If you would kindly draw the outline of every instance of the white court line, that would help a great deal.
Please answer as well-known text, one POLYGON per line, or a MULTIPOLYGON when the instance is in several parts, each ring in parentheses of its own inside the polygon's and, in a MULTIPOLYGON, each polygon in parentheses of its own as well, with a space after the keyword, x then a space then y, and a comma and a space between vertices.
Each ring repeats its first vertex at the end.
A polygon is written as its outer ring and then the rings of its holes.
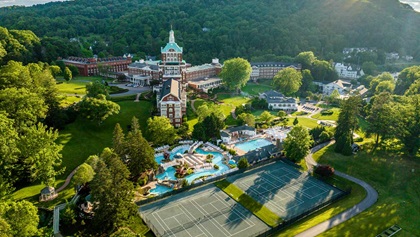
MULTIPOLYGON (((200 212, 205 216, 209 214, 208 212, 203 209, 201 209, 199 204, 194 201, 196 200, 191 200, 191 204, 196 207, 197 211, 198 209, 199 211, 200 212), (204 214, 203 212, 204 210, 204 214)), ((214 222, 213 218, 208 218, 209 221, 210 219, 210 222, 217 228, 215 229, 219 229, 217 225, 214 222)), ((224 232, 228 232, 225 230, 225 228, 222 229, 226 231, 224 232)), ((220 230, 222 230, 221 228, 220 230)), ((229 232, 228 233, 229 235, 229 232)))
POLYGON ((172 231, 166 224, 162 219, 158 213, 153 213, 152 214, 158 222, 160 226, 161 224, 162 228, 163 226, 164 234, 168 231, 167 230, 171 232, 171 235, 175 235, 174 234, 172 231), (163 225, 159 222, 159 218, 162 221, 163 225), (156 214, 156 216, 154 215, 156 214), (165 227, 166 225, 166 229, 165 227))
MULTIPOLYGON (((187 232, 189 236, 194 237, 186 230, 188 229, 184 229, 186 228, 182 225, 184 224, 181 224, 175 217, 175 219, 180 226, 183 226, 181 227, 185 230, 186 234, 187 232)), ((172 232, 172 231, 171 230, 171 232, 172 232)))
POLYGON ((181 213, 179 214, 178 214, 165 218, 162 219, 165 220, 169 219, 174 218, 183 214, 185 213, 181 213))
MULTIPOLYGON (((198 226, 199 225, 211 236, 213 235, 200 223, 200 220, 199 222, 198 220, 198 225, 197 224, 195 224, 204 235, 207 236, 203 230, 198 226)), ((191 215, 192 218, 195 216, 191 214, 186 207, 181 204, 179 205, 182 206, 183 210, 184 208, 186 213, 187 212, 190 216, 191 215)), ((192 222, 193 221, 187 214, 188 219, 192 222)), ((195 218, 194 218, 195 220, 197 219, 195 218)))

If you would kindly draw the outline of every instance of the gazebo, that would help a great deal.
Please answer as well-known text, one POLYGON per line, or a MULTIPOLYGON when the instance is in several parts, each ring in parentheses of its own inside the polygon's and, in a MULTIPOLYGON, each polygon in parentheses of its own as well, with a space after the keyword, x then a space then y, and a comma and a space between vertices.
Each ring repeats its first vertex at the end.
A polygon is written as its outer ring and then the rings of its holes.
POLYGON ((45 201, 49 201, 55 199, 58 195, 59 194, 55 192, 55 188, 53 187, 46 187, 42 189, 40 193, 40 198, 38 199, 42 202, 45 201))

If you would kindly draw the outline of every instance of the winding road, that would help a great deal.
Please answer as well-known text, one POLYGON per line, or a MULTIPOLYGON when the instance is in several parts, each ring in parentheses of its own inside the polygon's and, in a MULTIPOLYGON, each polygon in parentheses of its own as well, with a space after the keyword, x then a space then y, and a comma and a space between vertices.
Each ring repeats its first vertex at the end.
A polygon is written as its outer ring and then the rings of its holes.
MULTIPOLYGON (((338 214, 331 218, 302 232, 295 236, 300 237, 316 236, 328 230, 333 227, 338 225, 346 221, 370 207, 376 202, 378 198, 378 194, 376 190, 371 186, 367 183, 362 180, 356 178, 344 173, 338 171, 334 171, 336 175, 356 183, 361 186, 366 190, 367 194, 364 200, 357 204, 351 208, 343 212, 338 214)), ((305 157, 305 160, 309 171, 318 163, 313 159, 312 154, 326 146, 331 145, 335 142, 333 141, 329 142, 318 145, 311 149, 311 151, 309 155, 305 157)))

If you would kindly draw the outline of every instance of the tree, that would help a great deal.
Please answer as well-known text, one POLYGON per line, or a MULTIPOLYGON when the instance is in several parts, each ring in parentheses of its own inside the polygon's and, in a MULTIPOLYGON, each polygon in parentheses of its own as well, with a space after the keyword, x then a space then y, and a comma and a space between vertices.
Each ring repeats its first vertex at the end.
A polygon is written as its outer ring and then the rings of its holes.
POLYGON ((285 111, 281 110, 277 113, 277 115, 279 118, 282 124, 282 126, 286 126, 288 122, 287 113, 285 111))
POLYGON ((246 60, 242 58, 234 58, 225 61, 221 72, 219 76, 223 81, 227 88, 231 90, 239 90, 244 86, 245 86, 250 77, 251 72, 251 68, 250 63, 246 60))
POLYGON ((410 86, 411 85, 416 81, 420 79, 420 66, 412 66, 402 70, 398 76, 398 80, 396 82, 395 93, 399 95, 403 95, 410 86))
POLYGON ((293 125, 296 126, 299 122, 297 117, 296 116, 293 122, 293 125))
POLYGON ((37 228, 39 223, 39 218, 37 212, 37 208, 31 203, 27 201, 23 200, 24 201, 12 202, 0 202, 0 228, 2 226, 6 227, 11 236, 20 237, 26 237, 35 236, 38 232, 37 228), (1 225, 2 221, 3 225, 1 225))
POLYGON ((132 216, 135 216, 137 212, 136 207, 132 201, 134 197, 133 188, 133 184, 128 179, 130 175, 130 172, 117 155, 110 148, 105 148, 101 155, 95 170, 96 174, 91 182, 91 192, 92 196, 97 203, 94 206, 95 215, 93 219, 93 223, 97 233, 111 233, 120 227, 126 226, 131 220, 132 216))
POLYGON ((70 81, 72 78, 73 77, 72 74, 71 70, 67 67, 65 67, 63 74, 64 78, 66 81, 70 81))
POLYGON ((2 132, 2 136, 0 136, 0 200, 8 194, 14 189, 12 185, 17 177, 12 176, 14 169, 14 165, 18 160, 18 156, 20 152, 18 148, 17 148, 19 140, 19 134, 13 126, 13 120, 9 119, 4 112, 0 112, 0 131, 2 132))
POLYGON ((24 88, 17 89, 15 88, 7 88, 0 91, 0 110, 4 111, 8 114, 8 118, 13 119, 15 124, 14 126, 20 130, 26 126, 30 126, 36 124, 37 120, 41 118, 45 118, 48 109, 42 97, 35 93, 30 92, 28 89, 24 88))
POLYGON ((89 120, 96 122, 100 124, 110 116, 116 114, 118 114, 120 110, 120 106, 117 104, 111 101, 107 101, 105 95, 100 94, 96 97, 98 98, 88 97, 83 99, 79 104, 79 110, 82 116, 89 120))
POLYGON ((98 81, 94 81, 93 83, 91 82, 86 85, 86 96, 88 97, 92 97, 97 98, 100 94, 105 95, 106 98, 109 99, 109 93, 107 88, 105 85, 98 81))
POLYGON ((259 120, 265 123, 268 123, 274 119, 274 116, 268 111, 263 111, 259 117, 259 120))
POLYGON ((246 157, 242 157, 241 160, 240 158, 237 165, 239 169, 244 169, 250 166, 248 161, 246 157))
POLYGON ((351 154, 351 145, 353 144, 353 134, 358 126, 358 121, 357 117, 359 113, 361 102, 361 98, 358 96, 352 96, 346 100, 342 101, 340 108, 340 113, 338 117, 336 130, 335 131, 334 137, 336 141, 335 151, 347 155, 351 154), (349 149, 350 150, 350 154, 348 153, 349 149))
MULTIPOLYGON (((370 85, 370 90, 376 92, 376 89, 378 85, 382 82, 389 82, 393 84, 394 84, 394 80, 393 76, 389 73, 388 72, 384 72, 371 80, 370 85)), ((389 84, 387 83, 382 86, 384 89, 389 84)), ((379 94, 381 92, 380 90, 379 94)))
POLYGON ((405 153, 411 156, 415 156, 419 152, 420 148, 420 125, 420 94, 409 96, 400 98, 401 102, 395 104, 394 111, 398 111, 398 113, 394 113, 396 123, 393 124, 395 133, 393 134, 402 142, 405 153))
POLYGON ((293 68, 286 68, 282 70, 281 70, 274 76, 273 81, 274 86, 281 92, 286 95, 292 95, 297 92, 302 84, 302 74, 295 69, 293 68))
POLYGON ((241 113, 237 118, 239 122, 239 126, 240 125, 248 124, 246 125, 253 127, 255 126, 255 116, 251 114, 247 113, 241 113))
POLYGON ((372 106, 367 117, 367 121, 369 122, 368 133, 376 134, 375 146, 378 146, 380 137, 382 140, 392 134, 393 126, 395 124, 393 107, 391 103, 393 102, 392 100, 391 93, 384 92, 380 94, 373 97, 371 102, 372 106))
POLYGON ((125 136, 121 127, 119 123, 118 122, 115 126, 113 133, 113 148, 115 153, 122 157, 126 154, 126 149, 125 136))
POLYGON ((50 186, 54 185, 55 177, 63 172, 65 168, 58 169, 59 166, 60 168, 62 155, 61 156, 62 145, 57 144, 56 141, 58 137, 58 132, 55 130, 49 129, 39 122, 38 124, 25 129, 25 135, 20 137, 18 148, 20 152, 19 158, 21 166, 17 168, 21 170, 20 178, 26 177, 31 181, 39 180, 46 185, 50 186))
POLYGON ((311 74, 311 71, 307 69, 306 69, 302 71, 302 84, 300 88, 299 87, 300 96, 305 97, 308 95, 308 92, 315 92, 316 88, 314 84, 313 83, 313 78, 311 74))
POLYGON ((72 179, 73 183, 77 185, 83 185, 91 181, 93 178, 95 174, 93 169, 89 164, 85 163, 84 163, 78 167, 72 179))
POLYGON ((326 82, 330 82, 334 81, 338 79, 338 75, 337 73, 330 62, 322 60, 315 60, 313 63, 311 70, 311 73, 314 79, 314 80, 319 81, 326 82))
POLYGON ((395 86, 395 84, 393 82, 389 81, 380 81, 375 90, 375 93, 380 93, 384 92, 393 93, 395 86))
POLYGON ((199 121, 202 121, 211 114, 213 114, 221 120, 224 120, 225 118, 225 117, 222 110, 221 110, 220 106, 213 104, 204 104, 200 106, 199 106, 196 112, 199 121))
POLYGON ((404 95, 406 95, 407 96, 420 94, 420 79, 417 80, 412 84, 410 86, 406 91, 404 95))
POLYGON ((375 63, 371 61, 367 61, 362 64, 362 69, 365 74, 370 75, 375 75, 375 74, 377 67, 375 63))
POLYGON ((294 61, 301 64, 302 65, 302 69, 309 69, 312 65, 316 58, 313 52, 311 51, 305 51, 307 52, 302 52, 300 53, 296 56, 294 61))
POLYGON ((50 70, 53 77, 55 78, 62 73, 61 68, 59 66, 55 65, 51 65, 50 67, 49 65, 49 70, 50 70))
POLYGON ((303 127, 299 125, 295 126, 294 126, 292 130, 287 134, 287 136, 284 141, 284 147, 285 155, 290 159, 295 162, 299 162, 302 159, 308 154, 309 154, 309 150, 313 142, 313 141, 307 130, 303 127))
POLYGON ((156 162, 154 158, 154 151, 153 149, 142 135, 141 131, 139 127, 138 120, 137 118, 133 117, 131 125, 131 131, 128 132, 126 139, 126 146, 128 158, 126 162, 129 169, 132 177, 136 178, 143 172, 150 169, 155 169, 158 167, 156 162))
POLYGON ((220 130, 224 128, 225 125, 224 120, 220 119, 216 114, 212 113, 203 120, 203 125, 206 130, 205 129, 206 137, 209 138, 219 138, 220 136, 220 130))
POLYGON ((159 116, 154 116, 153 118, 149 118, 147 121, 147 128, 148 134, 147 134, 149 139, 153 144, 158 146, 166 144, 173 144, 176 137, 176 133, 175 129, 171 124, 168 118, 159 116))
POLYGON ((207 131, 202 122, 198 122, 198 123, 194 125, 192 135, 193 138, 199 140, 203 141, 207 141, 208 139, 206 135, 206 131, 207 131))

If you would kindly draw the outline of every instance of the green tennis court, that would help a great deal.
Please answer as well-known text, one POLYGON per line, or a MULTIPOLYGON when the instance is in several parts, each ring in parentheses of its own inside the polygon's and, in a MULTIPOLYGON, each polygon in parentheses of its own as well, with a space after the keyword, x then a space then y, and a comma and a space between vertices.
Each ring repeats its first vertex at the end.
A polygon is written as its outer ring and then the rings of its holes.
POLYGON ((237 175, 227 178, 228 181, 236 185, 246 193, 278 215, 286 221, 301 214, 330 200, 336 196, 341 194, 342 191, 308 175, 299 171, 295 168, 282 162, 275 162, 261 167, 242 174, 237 175))
POLYGON ((225 236, 254 236, 266 231, 270 228, 250 212, 212 184, 210 184, 199 188, 178 194, 168 198, 140 207, 140 213, 143 219, 152 230, 156 236, 180 236, 184 237, 225 236))

